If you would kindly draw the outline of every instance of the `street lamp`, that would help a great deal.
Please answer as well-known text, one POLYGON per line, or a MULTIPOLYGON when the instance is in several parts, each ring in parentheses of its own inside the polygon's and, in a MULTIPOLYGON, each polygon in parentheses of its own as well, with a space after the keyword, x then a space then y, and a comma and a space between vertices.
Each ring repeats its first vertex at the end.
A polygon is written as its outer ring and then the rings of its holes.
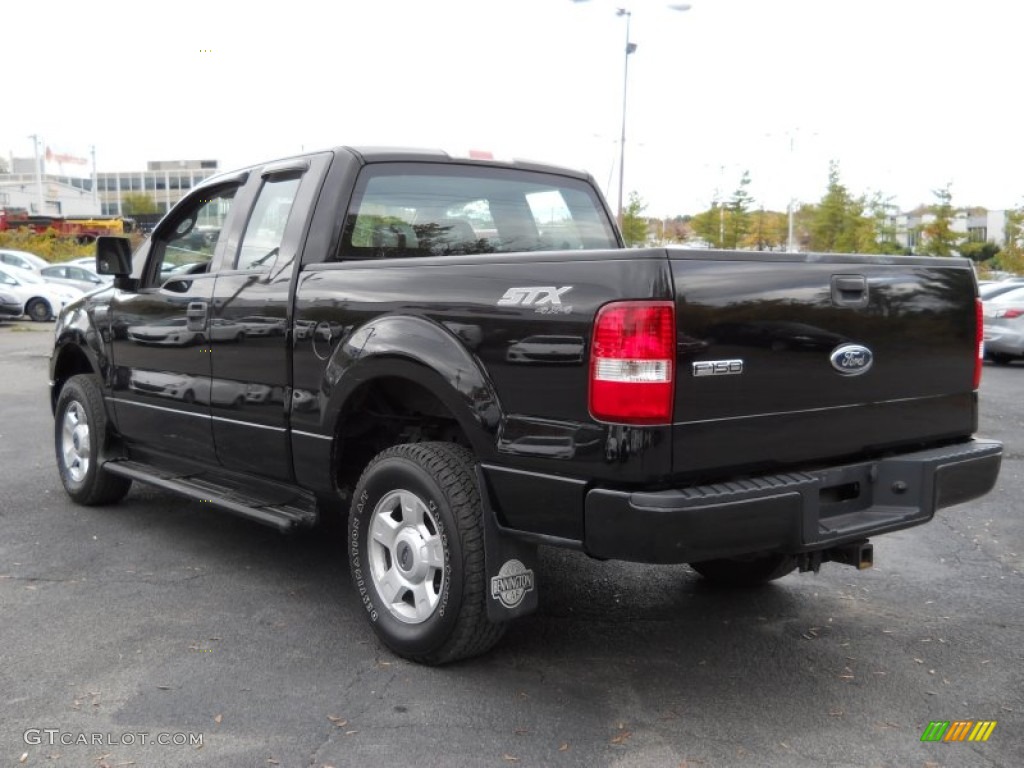
MULTIPOLYGON (((630 27, 632 12, 624 7, 619 7, 616 12, 617 16, 626 18, 626 30, 624 64, 622 109, 620 141, 619 176, 617 208, 618 219, 621 226, 623 219, 624 166, 625 160, 626 132, 627 116, 629 56, 637 50, 637 44, 630 42, 630 27)), ((672 3, 665 6, 671 10, 682 12, 690 10, 692 6, 687 3, 672 3)), ((573 2, 587 2, 587 0, 573 0, 573 2)))

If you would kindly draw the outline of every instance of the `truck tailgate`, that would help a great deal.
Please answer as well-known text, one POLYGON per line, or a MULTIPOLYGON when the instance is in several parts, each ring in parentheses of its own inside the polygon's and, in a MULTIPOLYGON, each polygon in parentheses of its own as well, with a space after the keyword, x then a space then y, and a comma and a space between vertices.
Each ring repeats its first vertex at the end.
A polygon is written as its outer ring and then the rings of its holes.
POLYGON ((770 471, 838 459, 878 456, 892 450, 935 445, 969 436, 976 428, 976 398, 973 381, 977 353, 974 274, 966 260, 800 254, 745 253, 668 250, 676 290, 678 363, 673 435, 673 471, 676 475, 770 471))

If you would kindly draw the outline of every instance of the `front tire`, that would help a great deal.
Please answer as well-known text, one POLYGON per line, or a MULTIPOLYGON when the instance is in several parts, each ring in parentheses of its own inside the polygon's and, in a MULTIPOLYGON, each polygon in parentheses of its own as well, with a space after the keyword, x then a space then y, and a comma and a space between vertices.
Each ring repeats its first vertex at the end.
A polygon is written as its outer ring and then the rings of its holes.
POLYGON ((750 558, 719 559, 690 563, 690 567, 712 584, 733 587, 748 587, 757 586, 784 577, 793 571, 797 565, 795 559, 788 555, 775 554, 750 558))
POLYGON ((29 301, 26 307, 26 313, 32 321, 39 322, 45 322, 49 320, 53 317, 51 306, 45 299, 40 298, 36 298, 29 301))
POLYGON ((474 472, 475 459, 468 450, 452 443, 432 442, 394 446, 380 453, 369 463, 355 489, 349 520, 347 538, 352 579, 372 627, 382 642, 397 654, 421 663, 439 665, 485 653, 501 638, 505 625, 492 623, 487 619, 482 506, 474 472))
POLYGON ((108 436, 108 423, 99 387, 91 375, 81 374, 70 378, 60 392, 55 413, 55 448, 57 465, 64 488, 73 501, 85 505, 100 505, 113 503, 123 498, 131 488, 131 481, 105 471, 100 464, 101 454, 108 436))

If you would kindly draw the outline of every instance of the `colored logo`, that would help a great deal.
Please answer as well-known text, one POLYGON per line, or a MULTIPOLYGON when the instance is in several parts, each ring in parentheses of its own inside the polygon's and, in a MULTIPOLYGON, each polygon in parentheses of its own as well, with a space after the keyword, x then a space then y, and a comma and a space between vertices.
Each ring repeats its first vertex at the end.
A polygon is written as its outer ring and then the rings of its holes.
POLYGON ((844 344, 837 348, 831 353, 830 360, 833 367, 841 374, 847 376, 853 376, 863 374, 871 368, 873 361, 873 353, 867 347, 856 344, 844 344))
POLYGON ((961 742, 965 741, 978 742, 984 742, 988 740, 997 725, 997 721, 931 721, 921 736, 921 742, 961 742))

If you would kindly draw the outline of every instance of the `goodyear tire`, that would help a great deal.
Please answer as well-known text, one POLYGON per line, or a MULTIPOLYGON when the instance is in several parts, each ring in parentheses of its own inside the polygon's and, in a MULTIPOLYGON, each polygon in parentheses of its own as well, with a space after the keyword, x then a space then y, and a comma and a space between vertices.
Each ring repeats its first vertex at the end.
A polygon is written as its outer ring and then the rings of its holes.
POLYGON ((702 562, 690 563, 690 567, 708 581, 715 584, 732 587, 747 587, 760 585, 786 576, 795 569, 796 563, 793 557, 786 555, 774 554, 761 557, 711 560, 702 562))
POLYGON ((385 645, 398 655, 426 664, 439 665, 487 652, 500 638, 505 626, 491 623, 487 618, 482 507, 474 473, 474 458, 468 450, 452 443, 430 442, 395 446, 380 453, 368 465, 355 488, 346 536, 353 584, 374 631, 385 645))
POLYGON ((57 464, 62 482, 67 493, 75 502, 86 505, 102 505, 116 502, 123 498, 131 488, 131 481, 105 471, 100 464, 102 450, 108 437, 108 424, 100 390, 92 376, 83 374, 71 377, 60 391, 55 412, 55 450, 57 464))

